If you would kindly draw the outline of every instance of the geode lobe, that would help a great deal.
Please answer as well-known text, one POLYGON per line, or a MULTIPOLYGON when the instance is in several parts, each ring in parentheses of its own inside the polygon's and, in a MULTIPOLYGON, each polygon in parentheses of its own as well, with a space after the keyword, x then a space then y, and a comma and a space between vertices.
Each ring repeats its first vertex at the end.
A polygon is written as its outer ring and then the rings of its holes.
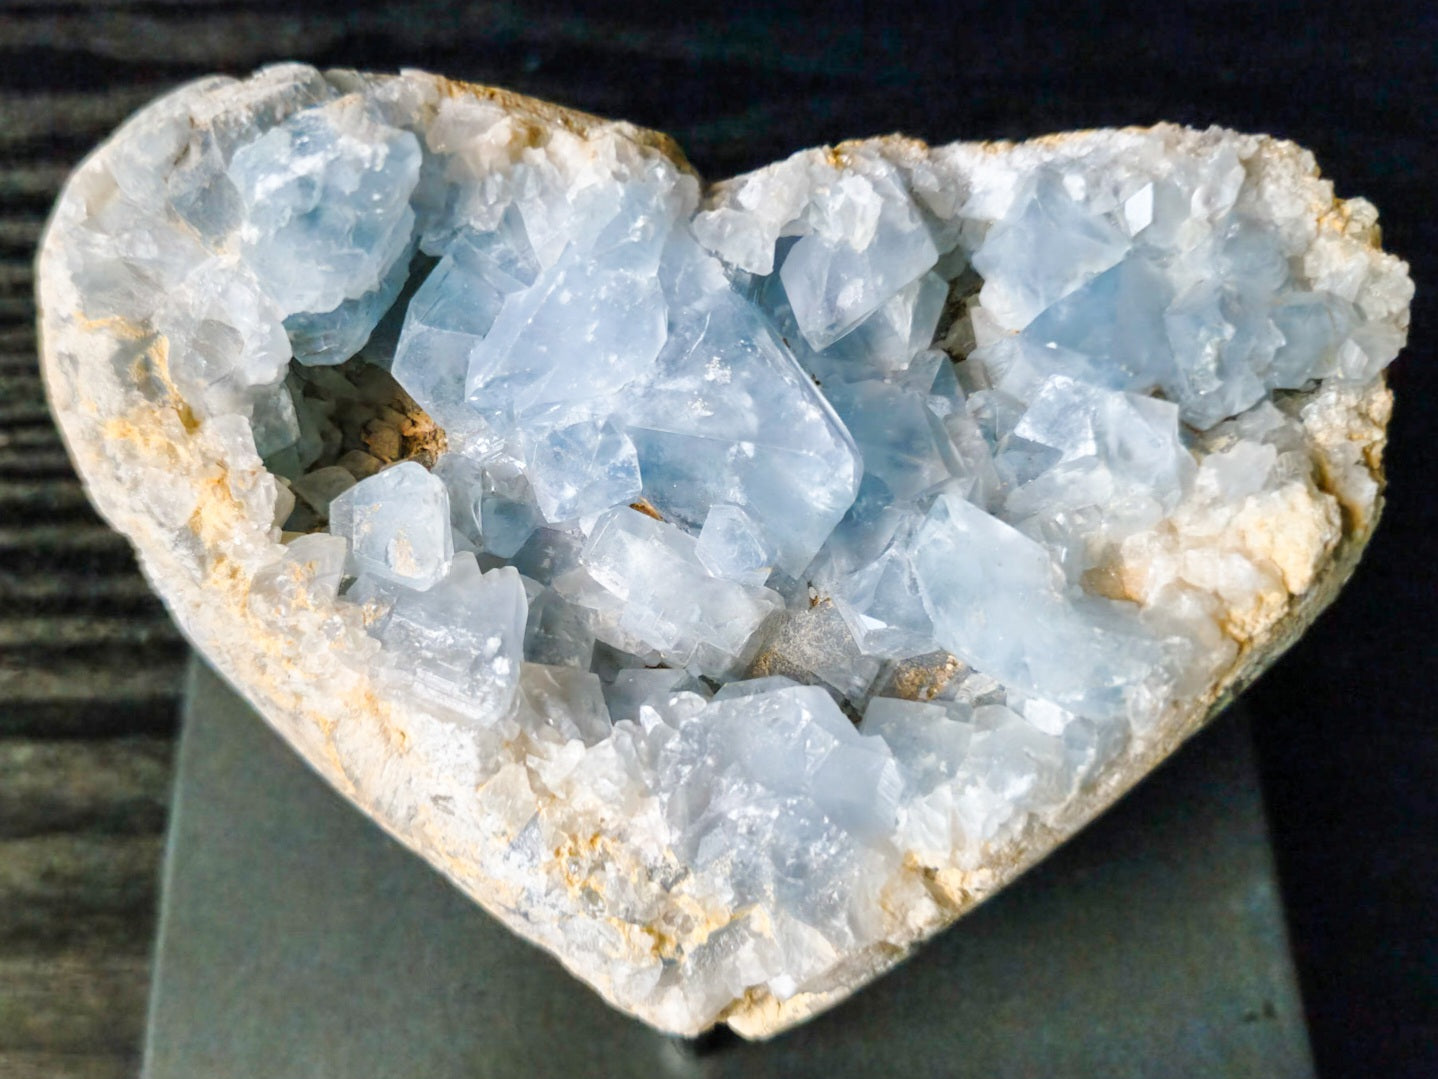
POLYGON ((665 1030, 690 1035, 722 1020, 749 1037, 773 1033, 842 998, 1079 829, 1210 716, 1331 599, 1376 522, 1389 396, 1382 373, 1404 342, 1411 286, 1403 263, 1379 250, 1374 208, 1336 200, 1306 151, 1270 138, 1167 126, 935 149, 897 136, 804 152, 747 176, 706 186, 665 136, 421 73, 373 76, 289 66, 190 84, 141 111, 69 180, 45 236, 39 271, 45 373, 62 430, 97 507, 136 543, 144 569, 190 639, 327 781, 511 928, 551 951, 615 1005, 665 1030))

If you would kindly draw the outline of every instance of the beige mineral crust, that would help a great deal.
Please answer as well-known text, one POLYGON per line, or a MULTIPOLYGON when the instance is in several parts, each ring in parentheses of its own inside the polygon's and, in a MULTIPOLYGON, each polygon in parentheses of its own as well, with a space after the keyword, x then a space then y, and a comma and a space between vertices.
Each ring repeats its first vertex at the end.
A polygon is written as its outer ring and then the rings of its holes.
MULTIPOLYGON (((1108 550, 1091 590, 1149 605, 1178 593, 1210 605, 1227 641, 1223 668, 1132 736, 1113 760, 1056 810, 1032 814, 1017 832, 982 848, 942 851, 919 842, 866 887, 862 944, 831 951, 793 986, 760 983, 722 992, 668 973, 716 933, 742 922, 761 939, 772 910, 736 906, 697 885, 673 848, 653 794, 624 778, 635 765, 613 738, 590 745, 511 722, 470 730, 411 693, 377 659, 381 644, 366 632, 366 609, 337 598, 320 559, 287 558, 279 527, 294 499, 257 456, 245 416, 202 410, 172 378, 172 345, 147 317, 89 311, 71 270, 87 224, 116 194, 116 170, 166 167, 163 159, 135 160, 144 136, 177 109, 198 125, 244 122, 246 109, 267 108, 260 95, 218 78, 187 86, 136 117, 76 170, 47 228, 38 262, 42 362, 51 403, 70 452, 97 508, 136 548, 142 568, 190 641, 328 783, 510 929, 548 950, 612 1004, 667 1032, 692 1036, 721 1021, 748 1038, 769 1037, 834 1004, 899 962, 915 946, 1003 887, 1104 810, 1216 713, 1302 632, 1348 578, 1379 517, 1389 392, 1380 376, 1361 385, 1330 381, 1277 396, 1277 410, 1302 426, 1311 460, 1285 484, 1230 505, 1202 482, 1173 516, 1108 550)), ((1306 150, 1271 138, 1159 125, 1153 129, 1085 132, 1021 142, 932 147, 893 136, 808 153, 842 171, 856 154, 888 160, 939 218, 986 201, 1000 214, 1019 176, 1081 154, 1182 153, 1225 141, 1242 161, 1254 200, 1304 250, 1303 271, 1403 331, 1410 288, 1403 263, 1380 251, 1375 216, 1367 202, 1336 200, 1306 150)), ((335 74, 342 87, 366 87, 477 174, 501 169, 525 152, 540 152, 576 174, 598 159, 626 169, 659 155, 691 171, 669 138, 495 90, 410 72, 396 78, 335 74)), ((704 207, 760 206, 784 164, 703 190, 704 207)), ((977 344, 1006 333, 986 309, 973 318, 977 344)), ((776 231, 789 210, 773 207, 776 231)))

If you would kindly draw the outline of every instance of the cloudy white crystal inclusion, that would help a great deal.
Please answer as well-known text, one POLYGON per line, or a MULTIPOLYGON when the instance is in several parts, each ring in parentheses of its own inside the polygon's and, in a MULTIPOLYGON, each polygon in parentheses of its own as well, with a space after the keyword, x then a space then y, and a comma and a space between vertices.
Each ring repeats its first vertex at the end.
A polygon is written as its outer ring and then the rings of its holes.
MULTIPOLYGON (((200 417, 250 410, 260 451, 297 473, 322 456, 324 417, 282 382, 287 359, 314 368, 351 358, 384 365, 446 434, 449 447, 431 472, 412 460, 334 480, 337 465, 287 477, 345 543, 343 599, 362 606, 385 672, 459 730, 531 741, 536 782, 630 808, 640 847, 680 859, 689 895, 767 915, 733 921, 628 990, 657 1000, 684 980, 690 1015, 709 1014, 756 985, 785 998, 879 935, 877 886, 913 851, 939 865, 977 866, 986 850, 1062 804, 1175 698, 1201 689, 1233 657, 1232 618, 1269 572, 1230 553, 1195 562, 1172 537, 1187 521, 1238 520, 1255 499, 1307 481, 1303 428, 1268 399, 1320 379, 1361 386, 1395 356, 1402 330, 1357 303, 1357 283, 1314 286, 1300 258, 1311 237, 1253 212, 1254 182, 1229 137, 1176 156, 1137 136, 1123 155, 1078 153, 939 200, 929 177, 871 147, 795 157, 701 200, 694 178, 618 136, 587 146, 560 131, 531 147, 497 105, 454 96, 422 110, 392 83, 334 85, 307 69, 283 68, 250 83, 244 121, 211 124, 198 145, 183 109, 157 124, 154 138, 190 148, 164 176, 112 163, 114 191, 96 199, 74 275, 92 317, 138 312, 170 339, 170 371, 200 417), (1096 584, 1133 549, 1163 553, 1122 601, 1096 584), (896 698, 905 670, 943 670, 920 701, 896 698), (388 339, 375 329, 401 296, 388 339)), ((620 892, 608 914, 645 925, 651 900, 620 892)), ((340 559, 326 550, 327 580, 339 582, 340 559)), ((291 551, 313 561, 313 540, 295 539, 291 551)))

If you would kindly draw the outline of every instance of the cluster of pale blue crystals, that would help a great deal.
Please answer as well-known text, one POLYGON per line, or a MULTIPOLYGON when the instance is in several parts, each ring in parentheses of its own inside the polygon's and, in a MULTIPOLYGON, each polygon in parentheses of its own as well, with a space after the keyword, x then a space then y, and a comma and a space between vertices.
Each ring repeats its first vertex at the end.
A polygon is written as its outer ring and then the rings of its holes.
POLYGON ((720 681, 741 677, 790 609, 807 616, 817 598, 832 601, 853 644, 836 692, 862 704, 883 662, 946 652, 1009 689, 1097 720, 1125 716, 1163 695, 1184 647, 1144 626, 1133 606, 1086 595, 1077 586, 1098 508, 1131 528, 1154 525, 1177 506, 1195 469, 1182 427, 1207 428, 1283 389, 1332 373, 1353 316, 1340 299, 1298 289, 1275 236, 1235 214, 1220 217, 1201 253, 1183 248, 1192 195, 1177 177, 1149 184, 1116 206, 1095 208, 1058 171, 1041 171, 971 251, 957 250, 960 234, 928 220, 895 167, 874 156, 843 183, 811 192, 809 217, 852 218, 848 234, 818 229, 778 239, 774 271, 762 277, 731 268, 694 238, 695 185, 664 161, 631 178, 596 181, 577 191, 501 192, 480 223, 422 205, 420 141, 343 102, 301 111, 234 153, 228 170, 244 209, 245 256, 260 279, 293 301, 285 325, 300 363, 337 364, 358 352, 400 292, 416 249, 436 260, 419 268, 389 364, 394 377, 446 433, 449 450, 432 473, 409 461, 365 478, 331 500, 329 531, 348 540, 357 596, 385 596, 395 610, 375 631, 406 648, 443 699, 464 710, 468 684, 493 675, 481 622, 505 613, 528 661, 584 670, 662 665, 720 681), (1008 286, 1025 328, 974 353, 965 372, 933 344, 954 280, 966 271, 1008 286))
MULTIPOLYGON (((208 159, 179 162, 164 195, 189 230, 224 238, 229 277, 192 273, 156 320, 171 336, 176 380, 212 402, 236 386, 269 386, 252 406, 256 444, 332 536, 345 540, 344 598, 364 605, 383 658, 429 706, 478 726, 514 717, 596 746, 626 722, 675 732, 654 757, 684 746, 736 780, 748 808, 809 798, 847 843, 874 846, 899 804, 949 785, 967 839, 992 839, 1019 805, 1060 804, 1088 770, 1161 709, 1196 663, 1200 635, 1086 585, 1105 548, 1168 519, 1194 487, 1201 433, 1318 378, 1370 379, 1392 355, 1347 301, 1304 286, 1277 231, 1242 212, 1243 167, 1230 151, 1108 181, 1080 161, 1034 169, 995 216, 940 218, 898 164, 860 147, 838 166, 818 155, 786 163, 791 213, 737 199, 701 208, 698 181, 652 151, 601 161, 514 152, 487 171, 401 109, 315 81, 310 105, 216 139, 208 159), (384 368, 445 435, 438 458, 346 470, 325 455, 323 402, 293 390, 360 363, 384 368), (909 700, 904 674, 925 676, 933 699, 909 700)), ((110 279, 88 283, 100 298, 129 286, 110 279)))

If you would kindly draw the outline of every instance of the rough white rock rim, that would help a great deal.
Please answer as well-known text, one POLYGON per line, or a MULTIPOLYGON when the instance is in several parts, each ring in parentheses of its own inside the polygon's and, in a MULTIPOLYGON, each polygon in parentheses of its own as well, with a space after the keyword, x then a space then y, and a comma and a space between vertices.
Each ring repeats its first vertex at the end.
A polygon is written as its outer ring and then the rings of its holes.
MULTIPOLYGON (((372 648, 357 608, 300 591, 297 603, 282 621, 251 608, 247 597, 254 575, 275 563, 283 550, 273 528, 274 482, 257 457, 236 456, 193 414, 167 374, 167 342, 134 322, 79 320, 77 298, 54 268, 66 240, 63 209, 84 195, 84 183, 113 143, 88 158, 67 186, 42 242, 37 272, 42 366, 53 410, 75 464, 101 514, 135 544, 142 568, 190 640, 327 782, 514 931, 549 950, 614 1005, 674 1035, 694 1035, 721 1020, 749 1039, 768 1037, 828 1007, 899 962, 912 947, 997 891, 1098 815, 1204 724, 1301 634, 1349 576, 1378 519, 1382 495, 1345 507, 1342 539, 1314 582, 1273 625, 1245 646, 1234 664, 1201 699, 1171 710, 1150 735, 1134 739, 1098 780, 1045 825, 1033 823, 1016 839, 992 851, 977 871, 937 870, 913 858, 885 889, 888 932, 879 944, 841 959, 818 987, 781 1001, 766 992, 748 992, 712 1014, 686 1012, 681 1002, 646 1004, 629 995, 607 965, 575 943, 584 915, 547 922, 527 919, 521 886, 486 872, 482 857, 506 845, 527 817, 499 812, 524 782, 524 740, 495 747, 510 760, 476 792, 471 764, 445 740, 441 725, 413 702, 389 696, 367 667, 372 648), (136 497, 146 477, 162 473, 190 487, 199 507, 179 528, 156 519, 136 497), (442 808, 456 791, 468 794, 475 808, 467 820, 442 808)), ((1383 260, 1372 221, 1334 198, 1305 151, 1287 142, 1256 136, 1253 152, 1291 191, 1308 200, 1319 231, 1343 238, 1348 257, 1383 260)), ((617 137, 688 166, 672 139, 494 89, 406 72, 425 93, 485 97, 537 128, 559 127, 583 138, 617 137)), ((1327 421, 1309 426, 1321 459, 1340 460, 1354 443, 1378 491, 1389 396, 1381 381, 1323 409, 1327 421)), ((1134 132, 1094 131, 1012 143, 979 143, 938 149, 898 136, 869 141, 893 161, 915 163, 941 151, 954 163, 996 157, 1028 165, 1059 157, 1088 141, 1121 139, 1134 132)), ((639 870, 638 860, 617 849, 599 810, 567 808, 564 820, 571 844, 639 870)), ((667 929, 621 925, 608 928, 638 967, 663 952, 667 929)), ((1162 124, 1151 130, 1176 146, 1205 138, 1204 134, 1162 124)), ((545 871, 563 876, 566 848, 560 846, 545 871)), ((710 910, 696 933, 737 914, 710 910)), ((847 143, 828 151, 842 161, 847 143)))

